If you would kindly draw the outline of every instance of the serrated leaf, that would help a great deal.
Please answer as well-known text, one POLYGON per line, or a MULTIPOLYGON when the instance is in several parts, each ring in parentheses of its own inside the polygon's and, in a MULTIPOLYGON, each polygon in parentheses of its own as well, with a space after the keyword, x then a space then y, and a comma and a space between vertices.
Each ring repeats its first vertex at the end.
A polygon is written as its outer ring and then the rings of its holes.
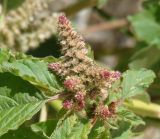
POLYGON ((10 131, 2 136, 1 135, 0 139, 46 139, 48 138, 38 135, 31 130, 30 127, 21 126, 21 128, 20 126, 17 130, 13 131, 10 131))
POLYGON ((67 139, 88 139, 88 135, 91 129, 91 125, 88 121, 82 122, 83 121, 76 123, 74 127, 73 127, 71 132, 68 136, 67 139))
POLYGON ((122 88, 122 93, 121 91, 122 95, 121 93, 123 99, 130 97, 132 97, 139 94, 143 93, 148 86, 149 88, 149 86, 153 81, 155 77, 155 74, 150 70, 140 69, 142 70, 130 70, 126 71, 123 75, 122 88))
POLYGON ((91 132, 89 134, 88 139, 103 139, 101 138, 105 139, 109 139, 110 137, 110 135, 109 128, 104 127, 104 124, 102 122, 98 121, 97 121, 91 130, 91 132))
POLYGON ((9 72, 17 76, 18 76, 34 85, 46 92, 46 94, 51 94, 49 95, 62 91, 62 87, 60 85, 56 76, 48 71, 47 64, 41 60, 37 59, 30 59, 32 58, 26 59, 27 58, 23 59, 15 60, 11 62, 3 62, 1 66, 0 65, 1 72, 9 72))
POLYGON ((131 130, 131 124, 127 122, 122 121, 119 123, 119 127, 118 130, 112 130, 111 133, 113 139, 130 139, 133 135, 133 134, 131 130))
POLYGON ((135 33, 135 34, 139 40, 144 41, 147 43, 151 44, 156 43, 156 44, 160 44, 160 26, 156 21, 154 17, 149 11, 145 10, 133 16, 131 16, 128 18, 131 23, 132 26, 135 33))
POLYGON ((69 139, 67 138, 68 136, 71 132, 73 127, 77 122, 76 119, 77 121, 77 117, 74 115, 70 116, 68 118, 60 120, 57 124, 57 127, 56 128, 50 137, 50 139, 69 139))
POLYGON ((33 115, 35 115, 40 109, 45 102, 45 100, 38 90, 33 86, 27 82, 21 79, 20 78, 10 74, 11 73, 1 73, 0 76, 0 136, 9 131, 10 130, 15 130, 22 124, 27 120, 31 119, 33 115))
POLYGON ((135 133, 131 130, 134 129, 136 126, 143 125, 145 124, 141 118, 133 113, 134 112, 130 111, 124 107, 123 108, 122 106, 118 108, 117 114, 118 122, 117 121, 118 128, 114 130, 114 129, 111 130, 111 134, 113 139, 129 139, 136 134, 137 133, 135 133))
POLYGON ((48 120, 44 122, 37 123, 32 125, 31 126, 32 131, 36 132, 38 134, 46 137, 49 138, 56 127, 58 120, 54 119, 52 120, 48 120))
POLYGON ((130 111, 123 107, 121 107, 120 109, 119 107, 118 114, 118 115, 121 119, 122 120, 126 122, 130 123, 130 126, 133 127, 140 125, 144 125, 145 124, 143 120, 138 116, 136 115, 131 111, 130 111))

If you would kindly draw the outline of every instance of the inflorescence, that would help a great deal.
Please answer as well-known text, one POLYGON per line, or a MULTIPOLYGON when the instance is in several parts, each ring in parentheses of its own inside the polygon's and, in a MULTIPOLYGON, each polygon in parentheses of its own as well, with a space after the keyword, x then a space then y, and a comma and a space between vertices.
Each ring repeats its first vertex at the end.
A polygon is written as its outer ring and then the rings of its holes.
MULTIPOLYGON (((57 17, 57 14, 52 12, 49 7, 50 3, 54 0, 25 0, 22 4, 22 5, 15 9, 9 10, 6 14, 2 21, 0 28, 0 35, 1 33, 0 42, 0 47, 9 48, 13 50, 19 51, 23 51, 25 52, 31 48, 35 48, 37 47, 48 39, 54 34, 56 33, 56 27, 55 29, 56 23, 55 21, 57 17)), ((1 5, 0 6, 3 8, 1 5)))
POLYGON ((60 76, 63 81, 64 86, 65 90, 65 93, 68 93, 69 95, 63 102, 63 107, 66 109, 76 111, 86 110, 86 111, 90 108, 92 108, 92 115, 99 117, 100 119, 104 119, 110 117, 116 113, 116 102, 113 102, 108 106, 105 105, 104 102, 108 96, 108 91, 112 86, 113 83, 121 78, 121 76, 120 72, 116 71, 112 71, 103 67, 102 67, 95 63, 95 61, 89 57, 88 56, 88 50, 82 37, 72 28, 71 23, 64 15, 60 15, 58 18, 58 29, 59 41, 62 47, 61 52, 63 56, 61 57, 59 62, 54 63, 50 63, 48 66, 49 70, 55 73, 59 76, 60 76))

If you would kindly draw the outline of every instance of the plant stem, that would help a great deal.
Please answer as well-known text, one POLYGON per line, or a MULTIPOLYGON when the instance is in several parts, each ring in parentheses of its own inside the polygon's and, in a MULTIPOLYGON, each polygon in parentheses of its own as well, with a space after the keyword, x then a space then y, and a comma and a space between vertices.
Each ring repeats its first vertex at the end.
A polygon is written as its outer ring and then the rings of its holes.
POLYGON ((76 3, 72 5, 67 7, 67 8, 61 10, 61 12, 63 12, 68 16, 70 16, 76 13, 85 8, 96 6, 96 5, 98 1, 99 0, 81 0, 76 3))
POLYGON ((47 119, 47 108, 45 104, 41 109, 39 121, 42 122, 46 121, 47 119))
POLYGON ((160 105, 153 103, 146 103, 142 101, 134 99, 132 99, 130 104, 130 101, 129 103, 125 102, 125 105, 131 110, 137 114, 144 117, 147 117, 160 119, 160 105))
POLYGON ((59 112, 61 110, 62 106, 62 101, 60 100, 55 100, 49 103, 52 108, 57 112, 59 112))
POLYGON ((58 112, 62 107, 62 103, 61 99, 64 99, 70 95, 70 94, 69 94, 62 93, 58 94, 54 96, 53 96, 50 98, 49 98, 47 102, 51 105, 49 106, 53 106, 51 107, 58 112))
POLYGON ((49 102, 59 99, 62 99, 70 95, 71 94, 67 94, 61 93, 56 95, 55 95, 51 97, 46 101, 49 102))

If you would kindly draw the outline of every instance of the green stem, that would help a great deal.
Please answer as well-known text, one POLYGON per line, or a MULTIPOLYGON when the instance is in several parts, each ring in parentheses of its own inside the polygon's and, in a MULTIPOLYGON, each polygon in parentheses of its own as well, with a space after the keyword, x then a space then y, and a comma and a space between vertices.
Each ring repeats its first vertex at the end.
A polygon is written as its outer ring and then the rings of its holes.
POLYGON ((59 112, 61 110, 62 106, 62 101, 60 100, 55 100, 50 102, 49 101, 50 106, 56 111, 59 112))
POLYGON ((66 8, 61 10, 62 13, 63 11, 66 15, 70 15, 69 16, 74 14, 78 12, 82 9, 90 7, 96 6, 96 5, 98 1, 99 0, 81 0, 76 3, 66 8))
POLYGON ((131 110, 137 114, 144 117, 147 117, 160 119, 160 105, 153 103, 146 103, 142 101, 134 99, 132 99, 130 104, 130 101, 129 103, 125 102, 125 105, 131 110))
POLYGON ((47 108, 45 104, 41 109, 39 121, 42 122, 46 121, 47 119, 47 108))

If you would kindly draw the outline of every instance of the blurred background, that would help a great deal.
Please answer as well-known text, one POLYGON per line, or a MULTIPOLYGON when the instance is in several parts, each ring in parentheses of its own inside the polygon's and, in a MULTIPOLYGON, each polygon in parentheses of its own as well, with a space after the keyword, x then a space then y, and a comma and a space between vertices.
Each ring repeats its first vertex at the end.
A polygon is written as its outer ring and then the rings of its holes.
POLYGON ((60 45, 59 45, 56 33, 56 18, 59 13, 64 12, 71 20, 75 29, 81 34, 82 34, 87 44, 89 44, 94 52, 95 59, 105 64, 111 68, 123 72, 130 68, 131 69, 147 68, 153 70, 157 76, 155 81, 147 91, 146 95, 137 98, 146 104, 152 104, 145 108, 138 106, 136 111, 140 116, 144 116, 144 120, 146 121, 146 126, 139 130, 143 133, 134 139, 160 139, 160 61, 160 22, 159 18, 160 12, 160 0, 33 0, 0 0, 0 47, 12 49, 14 51, 20 51, 38 57, 42 57, 52 55, 55 57, 60 57, 60 45), (140 111, 147 113, 153 112, 157 116, 147 115, 141 115, 140 111), (151 111, 146 108, 154 108, 151 111))

